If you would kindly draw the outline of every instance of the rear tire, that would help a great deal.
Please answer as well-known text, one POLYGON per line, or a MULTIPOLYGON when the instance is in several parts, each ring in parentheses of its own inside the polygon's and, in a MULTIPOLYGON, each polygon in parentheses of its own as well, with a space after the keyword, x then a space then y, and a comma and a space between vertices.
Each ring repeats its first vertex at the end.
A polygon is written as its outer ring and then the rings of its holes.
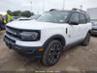
POLYGON ((43 65, 50 66, 54 65, 55 64, 59 61, 63 47, 62 43, 58 40, 53 40, 47 44, 45 49, 46 49, 44 52, 43 56, 41 60, 43 65))
POLYGON ((87 46, 89 44, 90 38, 91 36, 89 32, 88 32, 83 42, 82 41, 82 46, 87 46))

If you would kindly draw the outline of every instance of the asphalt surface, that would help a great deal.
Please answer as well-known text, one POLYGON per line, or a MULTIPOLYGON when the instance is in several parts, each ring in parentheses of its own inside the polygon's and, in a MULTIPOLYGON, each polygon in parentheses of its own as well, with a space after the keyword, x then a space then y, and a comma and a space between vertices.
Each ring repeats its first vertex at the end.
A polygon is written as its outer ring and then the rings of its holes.
POLYGON ((35 60, 32 58, 28 58, 21 56, 18 54, 13 50, 9 50, 3 41, 4 32, 1 32, 0 35, 0 71, 91 71, 89 70, 94 71, 94 70, 97 71, 97 37, 91 37, 91 39, 89 45, 85 47, 86 46, 78 46, 71 49, 63 53, 59 61, 56 65, 48 67, 49 66, 43 66, 40 62, 35 60))

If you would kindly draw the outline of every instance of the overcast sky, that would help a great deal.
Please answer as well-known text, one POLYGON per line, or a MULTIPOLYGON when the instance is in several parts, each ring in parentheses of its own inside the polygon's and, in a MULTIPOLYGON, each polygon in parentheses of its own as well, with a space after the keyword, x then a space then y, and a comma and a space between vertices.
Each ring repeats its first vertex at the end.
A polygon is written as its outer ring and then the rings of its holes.
MULTIPOLYGON (((45 10, 51 9, 54 8, 58 9, 62 9, 63 5, 63 0, 5 0, 0 0, 0 12, 3 11, 7 11, 9 9, 10 10, 14 10, 12 11, 17 10, 31 10, 31 1, 32 1, 32 11, 36 12, 40 11, 38 12, 45 10)), ((97 0, 64 0, 64 7, 65 9, 80 8, 80 5, 83 5, 83 9, 86 10, 88 8, 96 8, 97 6, 97 0)))

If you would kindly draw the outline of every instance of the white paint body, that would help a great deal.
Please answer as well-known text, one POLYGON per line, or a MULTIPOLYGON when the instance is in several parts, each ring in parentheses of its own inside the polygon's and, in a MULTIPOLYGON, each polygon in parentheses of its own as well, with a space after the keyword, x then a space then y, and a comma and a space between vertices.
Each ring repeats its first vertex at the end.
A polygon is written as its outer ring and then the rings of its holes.
POLYGON ((65 41, 66 45, 67 45, 75 42, 85 38, 88 32, 88 31, 92 29, 92 27, 91 23, 83 24, 75 25, 71 25, 64 23, 58 24, 60 23, 55 23, 43 22, 39 22, 34 20, 30 20, 28 21, 14 21, 7 24, 7 26, 14 28, 23 29, 39 30, 41 31, 41 37, 39 41, 32 41, 28 42, 27 40, 27 42, 21 41, 15 38, 8 35, 5 35, 8 37, 16 41, 15 45, 16 44, 17 45, 29 47, 29 46, 32 47, 43 46, 43 45, 46 41, 47 40, 51 37, 55 35, 60 35, 64 37, 66 42, 65 41), (66 27, 68 29, 68 33, 66 35, 66 27))

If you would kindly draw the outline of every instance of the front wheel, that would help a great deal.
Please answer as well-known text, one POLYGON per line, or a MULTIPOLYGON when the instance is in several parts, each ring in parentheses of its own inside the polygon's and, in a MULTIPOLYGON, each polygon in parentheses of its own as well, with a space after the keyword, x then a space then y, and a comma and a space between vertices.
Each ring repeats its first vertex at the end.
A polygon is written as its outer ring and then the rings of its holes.
POLYGON ((61 54, 63 47, 61 42, 57 40, 54 40, 50 42, 46 45, 46 49, 43 55, 42 62, 43 64, 49 66, 53 65, 57 63, 61 55, 61 54))

